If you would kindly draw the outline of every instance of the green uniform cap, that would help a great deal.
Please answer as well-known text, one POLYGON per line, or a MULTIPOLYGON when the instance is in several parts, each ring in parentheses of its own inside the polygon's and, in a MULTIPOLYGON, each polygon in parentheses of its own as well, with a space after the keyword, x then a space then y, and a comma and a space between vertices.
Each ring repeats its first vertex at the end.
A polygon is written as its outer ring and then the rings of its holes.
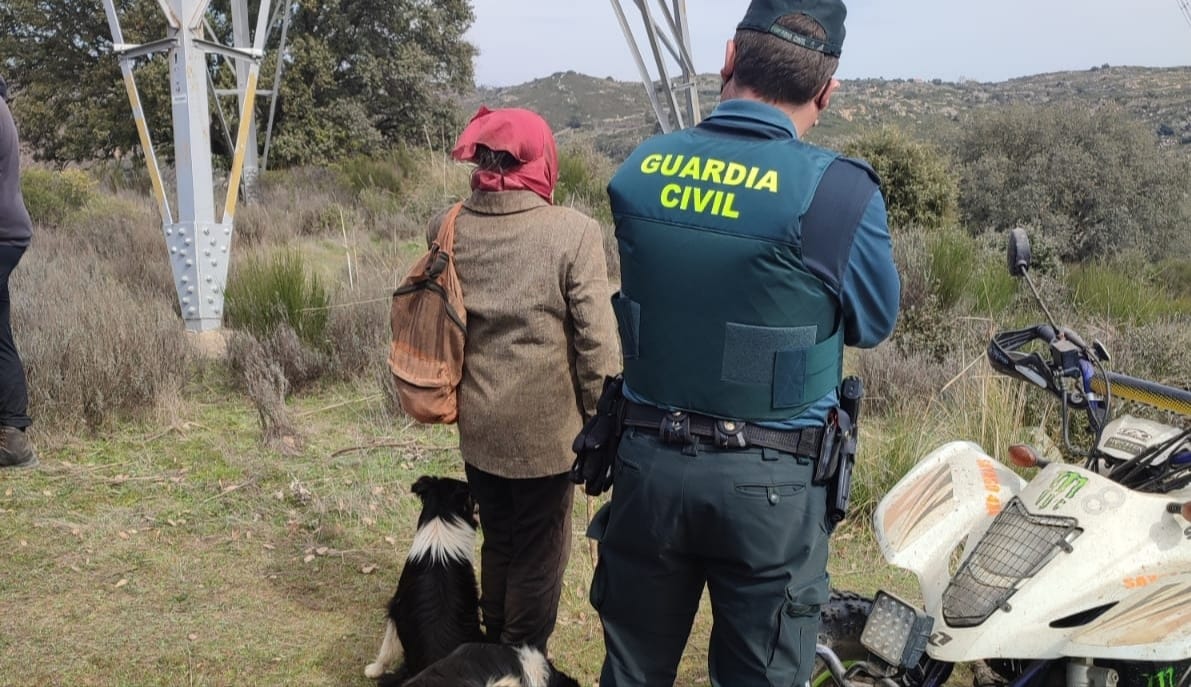
POLYGON ((842 0, 753 0, 744 18, 737 28, 741 30, 751 30, 768 33, 803 47, 836 57, 841 56, 845 33, 846 8, 842 0), (805 14, 818 22, 826 32, 826 40, 821 40, 795 32, 778 24, 778 19, 788 14, 805 14))

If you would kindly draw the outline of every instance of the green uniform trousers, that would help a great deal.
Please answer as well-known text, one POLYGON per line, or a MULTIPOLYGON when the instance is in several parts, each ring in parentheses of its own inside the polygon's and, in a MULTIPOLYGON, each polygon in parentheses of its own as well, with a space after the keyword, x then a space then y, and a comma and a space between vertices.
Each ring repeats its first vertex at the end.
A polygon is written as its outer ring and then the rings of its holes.
POLYGON ((828 600, 828 533, 825 526, 826 489, 812 485, 813 461, 770 449, 719 450, 701 445, 694 456, 680 446, 665 444, 649 432, 628 428, 619 446, 612 499, 596 514, 587 535, 599 542, 599 558, 589 596, 603 623, 606 652, 600 687, 671 686, 705 586, 709 591, 714 616, 707 659, 711 683, 717 687, 800 686, 809 679, 813 665, 820 606, 828 600))

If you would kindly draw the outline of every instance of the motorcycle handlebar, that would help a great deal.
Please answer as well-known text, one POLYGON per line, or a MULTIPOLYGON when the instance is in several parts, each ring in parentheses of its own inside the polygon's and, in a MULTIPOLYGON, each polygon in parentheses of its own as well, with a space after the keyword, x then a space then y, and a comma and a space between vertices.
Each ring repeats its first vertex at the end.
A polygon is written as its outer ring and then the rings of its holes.
MULTIPOLYGON (((1078 334, 1066 327, 1054 328, 1046 324, 1023 329, 999 332, 993 337, 988 350, 989 359, 996 371, 1033 383, 1057 394, 1061 393, 1060 378, 1067 375, 1056 356, 1066 359, 1071 355, 1094 365, 1088 346, 1078 334), (1037 353, 1026 353, 1021 350, 1032 341, 1041 340, 1052 346, 1052 359, 1048 360, 1037 353), (1068 341, 1078 349, 1058 348, 1060 339, 1068 341)), ((1146 404, 1153 407, 1191 417, 1191 391, 1144 379, 1107 371, 1098 366, 1089 365, 1090 375, 1085 377, 1089 390, 1102 396, 1109 395, 1146 404)))
POLYGON ((1095 393, 1103 395, 1109 392, 1115 397, 1135 401, 1161 409, 1191 417, 1191 391, 1169 386, 1148 380, 1117 373, 1096 371, 1090 379, 1090 387, 1095 393))

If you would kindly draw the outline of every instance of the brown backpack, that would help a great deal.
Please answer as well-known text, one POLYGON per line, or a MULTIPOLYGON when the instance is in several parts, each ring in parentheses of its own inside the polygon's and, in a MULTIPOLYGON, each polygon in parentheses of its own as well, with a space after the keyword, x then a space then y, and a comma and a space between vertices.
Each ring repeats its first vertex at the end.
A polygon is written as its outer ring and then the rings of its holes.
POLYGON ((453 263, 455 221, 462 206, 460 202, 449 210, 429 251, 412 267, 404 281, 393 294, 391 309, 392 340, 388 360, 402 409, 416 420, 425 423, 455 423, 458 414, 456 389, 461 380, 466 329, 466 312, 463 304, 462 291, 453 263))

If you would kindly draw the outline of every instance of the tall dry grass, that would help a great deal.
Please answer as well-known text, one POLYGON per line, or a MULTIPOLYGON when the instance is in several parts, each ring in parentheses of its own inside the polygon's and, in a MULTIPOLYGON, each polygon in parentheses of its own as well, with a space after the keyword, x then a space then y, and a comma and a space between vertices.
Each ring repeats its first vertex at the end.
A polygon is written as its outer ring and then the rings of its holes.
MULTIPOLYGON (((124 261, 102 255, 88 241, 61 231, 40 231, 11 279, 14 335, 28 374, 31 413, 37 427, 69 430, 103 428, 115 418, 142 415, 178 397, 187 380, 192 353, 174 304, 159 295, 136 287, 141 276, 128 272, 124 261)), ((166 263, 164 252, 158 260, 166 263)))

